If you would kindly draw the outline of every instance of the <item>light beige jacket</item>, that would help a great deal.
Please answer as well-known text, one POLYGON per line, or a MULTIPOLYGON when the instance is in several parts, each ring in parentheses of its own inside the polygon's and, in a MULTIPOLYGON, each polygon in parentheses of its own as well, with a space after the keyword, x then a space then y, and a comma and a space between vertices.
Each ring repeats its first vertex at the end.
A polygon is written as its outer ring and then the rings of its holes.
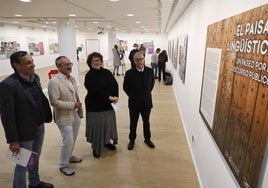
MULTIPOLYGON (((50 103, 53 107, 53 112, 54 120, 57 125, 70 125, 73 123, 75 111, 74 107, 75 103, 73 96, 73 92, 74 92, 65 79, 61 73, 59 73, 56 75, 49 81, 48 86, 48 91, 50 103)), ((75 91, 76 93, 77 99, 80 103, 79 95, 78 97, 78 91, 75 79, 71 76, 70 78, 74 86, 75 91)), ((78 111, 80 118, 83 118, 83 110, 81 107, 78 111)))

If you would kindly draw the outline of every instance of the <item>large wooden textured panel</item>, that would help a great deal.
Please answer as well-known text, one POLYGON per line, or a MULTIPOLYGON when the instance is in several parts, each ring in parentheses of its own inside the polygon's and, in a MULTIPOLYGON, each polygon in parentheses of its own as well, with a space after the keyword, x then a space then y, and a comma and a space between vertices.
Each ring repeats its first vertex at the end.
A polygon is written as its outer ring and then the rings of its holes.
MULTIPOLYGON (((236 53, 226 51, 226 46, 228 39, 233 39, 234 37, 233 33, 236 26, 237 21, 233 18, 234 19, 227 19, 222 21, 221 30, 222 28, 222 34, 217 36, 222 39, 221 45, 222 53, 220 69, 219 78, 218 88, 217 93, 215 110, 213 130, 213 134, 215 139, 219 146, 222 152, 224 152, 224 144, 226 135, 227 127, 226 129, 227 124, 228 116, 231 103, 231 92, 233 88, 233 83, 234 73, 230 71, 230 66, 234 64, 236 57, 236 53), (225 29, 230 28, 232 29, 225 29)), ((214 27, 210 28, 214 30, 214 27)))
MULTIPOLYGON (((234 175, 241 186, 247 188, 256 188, 258 184, 268 137, 268 4, 218 22, 208 26, 206 48, 220 48, 222 51, 216 97, 214 117, 212 128, 208 127, 211 133, 234 175)), ((202 94, 204 89, 207 89, 202 87, 202 94)))

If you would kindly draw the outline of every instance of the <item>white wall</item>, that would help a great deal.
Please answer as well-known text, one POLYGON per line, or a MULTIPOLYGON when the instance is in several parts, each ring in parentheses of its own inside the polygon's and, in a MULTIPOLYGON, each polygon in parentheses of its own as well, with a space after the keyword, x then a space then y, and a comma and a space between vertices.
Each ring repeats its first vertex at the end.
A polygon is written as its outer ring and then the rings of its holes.
MULTIPOLYGON (((48 45, 49 39, 56 39, 57 41, 57 32, 50 31, 46 31, 38 29, 33 30, 29 28, 26 28, 18 29, 18 27, 12 26, 5 26, 0 28, 0 37, 3 38, 8 38, 16 40, 20 45, 20 50, 29 51, 28 48, 28 42, 27 37, 35 38, 40 39, 40 42, 43 42, 44 46, 44 55, 36 56, 33 57, 36 68, 45 67, 45 66, 54 65, 54 61, 58 54, 56 54, 50 55, 48 45)), ((10 74, 14 72, 12 68, 11 69, 10 60, 8 59, 0 59, 0 76, 10 74)))
MULTIPOLYGON (((155 48, 159 47, 162 49, 167 49, 167 34, 148 34, 126 33, 117 33, 117 34, 105 32, 101 35, 99 35, 95 32, 76 32, 76 43, 77 47, 82 47, 82 52, 79 52, 79 59, 85 62, 87 58, 86 53, 86 39, 95 39, 99 40, 100 53, 102 53, 104 59, 108 64, 112 65, 112 48, 117 39, 128 40, 129 49, 126 53, 125 62, 129 64, 128 56, 131 49, 134 43, 137 43, 137 41, 148 41, 153 40, 154 42, 155 48)), ((27 37, 37 38, 44 43, 44 55, 36 56, 33 57, 36 68, 40 68, 53 65, 56 58, 59 54, 50 55, 48 46, 49 44, 48 40, 54 39, 58 41, 57 31, 45 31, 38 29, 33 30, 27 27, 20 29, 15 26, 7 26, 3 27, 0 27, 0 38, 11 38, 17 41, 21 46, 20 50, 28 51, 28 44, 27 37)), ((14 72, 10 65, 10 59, 0 59, 0 76, 4 75, 8 75, 14 72)), ((146 62, 149 66, 151 55, 146 55, 146 62)))
MULTIPOLYGON (((235 0, 194 0, 177 22, 169 34, 168 38, 172 39, 186 33, 188 34, 188 42, 187 59, 185 84, 179 79, 177 73, 174 73, 174 82, 173 87, 176 97, 177 102, 179 107, 184 127, 190 148, 194 161, 201 187, 206 188, 234 188, 239 186, 228 167, 219 150, 209 132, 199 113, 199 108, 201 89, 204 58, 206 38, 207 26, 213 23, 267 3, 267 0, 235 0), (192 136, 194 136, 194 140, 192 143, 192 136)), ((268 187, 268 170, 266 167, 262 188, 268 187)))

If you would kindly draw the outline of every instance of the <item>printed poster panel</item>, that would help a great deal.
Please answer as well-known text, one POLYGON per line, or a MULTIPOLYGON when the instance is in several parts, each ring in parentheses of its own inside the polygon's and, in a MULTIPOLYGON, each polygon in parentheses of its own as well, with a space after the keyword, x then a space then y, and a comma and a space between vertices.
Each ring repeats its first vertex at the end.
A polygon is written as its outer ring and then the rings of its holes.
POLYGON ((178 72, 179 76, 183 83, 185 83, 186 64, 187 56, 187 49, 188 39, 188 35, 186 34, 182 34, 184 35, 180 35, 179 39, 178 54, 179 52, 178 59, 178 72))
POLYGON ((177 64, 178 56, 178 52, 179 38, 175 38, 174 40, 173 38, 173 45, 172 52, 171 61, 175 70, 177 70, 177 64))
POLYGON ((28 45, 29 53, 33 55, 34 56, 40 55, 44 55, 44 49, 43 42, 40 41, 40 39, 28 37, 28 45))
POLYGON ((20 50, 20 45, 16 40, 14 36, 14 38, 12 37, 0 37, 0 59, 4 59, 9 58, 11 54, 15 52, 20 50))
POLYGON ((128 51, 128 41, 126 40, 117 39, 117 44, 120 50, 128 51))
POLYGON ((59 52, 59 45, 57 39, 48 39, 49 49, 49 54, 52 54, 50 55, 54 54, 58 54, 59 52))
POLYGON ((143 44, 145 48, 145 54, 152 54, 154 51, 154 44, 153 40, 149 41, 136 41, 136 42, 140 48, 141 43, 142 44, 143 44))
POLYGON ((206 50, 203 73, 203 81, 201 94, 199 111, 228 165, 242 188, 257 188, 261 181, 260 175, 265 168, 267 152, 268 124, 268 24, 268 4, 223 20, 208 26, 207 33, 206 50))

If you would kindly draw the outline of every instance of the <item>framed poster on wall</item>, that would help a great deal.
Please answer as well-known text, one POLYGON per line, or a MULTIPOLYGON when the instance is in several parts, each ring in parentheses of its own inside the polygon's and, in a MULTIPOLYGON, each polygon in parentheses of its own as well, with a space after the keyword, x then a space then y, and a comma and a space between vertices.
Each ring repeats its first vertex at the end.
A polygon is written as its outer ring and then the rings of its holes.
POLYGON ((59 52, 59 44, 57 40, 57 39, 50 38, 48 39, 49 49, 49 54, 58 54, 59 52))
POLYGON ((188 36, 187 34, 182 34, 184 35, 180 35, 180 37, 178 39, 179 43, 178 48, 178 72, 179 76, 183 83, 185 83, 186 68, 187 52, 188 36))
POLYGON ((29 37, 28 38, 28 45, 29 53, 35 56, 36 55, 44 55, 44 49, 43 42, 40 41, 40 39, 29 37))
POLYGON ((268 28, 268 5, 264 5, 218 22, 208 26, 207 33, 206 50, 203 73, 203 79, 199 111, 215 141, 223 156, 238 182, 242 188, 257 188, 262 180, 260 175, 264 169, 267 161, 267 157, 268 121, 268 28))
POLYGON ((145 51, 146 54, 152 54, 154 51, 154 41, 153 40, 149 41, 142 41, 136 40, 136 42, 139 46, 139 48, 141 44, 143 44, 146 50, 145 51))
POLYGON ((11 54, 15 52, 20 50, 20 45, 16 40, 15 38, 11 37, 0 37, 0 59, 4 59, 9 58, 11 54))

